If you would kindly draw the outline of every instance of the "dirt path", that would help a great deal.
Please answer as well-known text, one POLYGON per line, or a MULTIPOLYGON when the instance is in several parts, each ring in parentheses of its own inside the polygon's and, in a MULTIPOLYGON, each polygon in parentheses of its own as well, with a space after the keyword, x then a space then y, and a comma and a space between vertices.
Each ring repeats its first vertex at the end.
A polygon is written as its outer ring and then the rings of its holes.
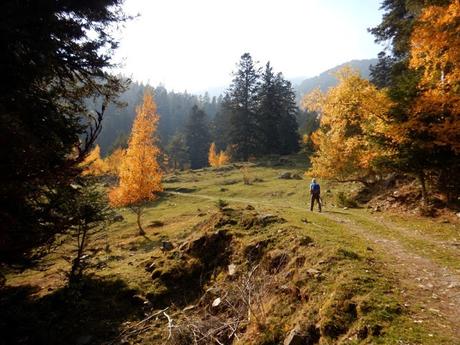
MULTIPOLYGON (((400 280, 403 291, 403 295, 407 298, 406 302, 415 313, 412 317, 415 323, 434 323, 437 329, 444 330, 448 333, 460 339, 460 275, 445 267, 440 266, 431 259, 413 252, 396 240, 375 233, 370 226, 363 226, 349 218, 346 213, 330 212, 322 212, 323 217, 344 225, 348 230, 374 245, 374 250, 378 250, 385 258, 384 264, 390 272, 395 272, 400 280)), ((305 211, 305 207, 292 206, 241 198, 226 198, 227 201, 252 204, 305 211)), ((220 198, 208 195, 192 194, 175 192, 169 194, 216 201, 220 198)), ((421 235, 400 226, 391 229, 398 231, 403 235, 421 238, 421 235)), ((382 224, 381 219, 368 216, 366 219, 377 224, 382 224)), ((391 226, 391 223, 384 222, 385 226, 391 226)))

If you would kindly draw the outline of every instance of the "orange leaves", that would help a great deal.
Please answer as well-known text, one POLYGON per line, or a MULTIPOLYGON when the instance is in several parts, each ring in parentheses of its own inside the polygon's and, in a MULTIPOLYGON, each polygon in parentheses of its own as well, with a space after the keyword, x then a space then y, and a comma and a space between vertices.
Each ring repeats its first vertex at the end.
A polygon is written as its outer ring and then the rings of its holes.
POLYGON ((101 159, 100 152, 100 148, 98 144, 88 155, 82 163, 82 165, 84 168, 82 175, 90 175, 99 176, 104 174, 108 172, 108 166, 105 161, 101 159))
POLYGON ((115 188, 110 192, 109 197, 112 206, 120 206, 137 205, 156 198, 155 193, 162 191, 161 179, 162 175, 157 159, 159 154, 159 148, 155 145, 154 136, 157 128, 159 117, 156 113, 156 105, 153 100, 153 96, 148 92, 145 92, 143 104, 136 109, 137 115, 134 122, 128 147, 125 154, 123 155, 119 173, 119 186, 115 188))
POLYGON ((370 140, 370 136, 377 131, 385 129, 385 121, 391 103, 385 92, 377 89, 369 81, 362 79, 358 73, 349 68, 345 68, 337 73, 339 84, 323 94, 316 90, 311 94, 305 96, 303 104, 310 110, 318 111, 321 116, 321 124, 319 130, 311 135, 318 152, 312 157, 312 168, 310 172, 316 176, 341 180, 357 180, 372 175, 372 164, 375 158, 382 153, 370 140))
POLYGON ((228 164, 230 161, 230 156, 224 151, 220 151, 218 155, 216 152, 215 143, 211 143, 208 156, 208 160, 211 167, 220 167, 220 166, 228 164))
POLYGON ((425 8, 415 26, 411 38, 411 49, 410 66, 423 72, 419 87, 420 92, 411 109, 410 120, 404 125, 407 129, 431 139, 426 142, 427 148, 433 145, 449 147, 455 152, 460 153, 460 0, 455 0, 446 6, 430 6, 425 8))

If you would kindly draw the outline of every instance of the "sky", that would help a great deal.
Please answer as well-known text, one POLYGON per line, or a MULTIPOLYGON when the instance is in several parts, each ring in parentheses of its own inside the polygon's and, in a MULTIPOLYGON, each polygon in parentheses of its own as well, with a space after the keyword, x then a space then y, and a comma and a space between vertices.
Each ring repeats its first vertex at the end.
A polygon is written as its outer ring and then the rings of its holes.
POLYGON ((353 59, 375 58, 382 47, 374 43, 374 38, 366 29, 376 25, 381 21, 380 0, 375 0, 126 0, 124 7, 128 14, 139 16, 126 24, 119 34, 120 45, 114 60, 122 64, 121 72, 137 81, 147 82, 154 86, 161 84, 170 90, 200 93, 213 88, 225 87, 230 84, 236 64, 243 53, 248 52, 262 65, 270 61, 274 69, 289 78, 314 76, 330 68, 353 59))

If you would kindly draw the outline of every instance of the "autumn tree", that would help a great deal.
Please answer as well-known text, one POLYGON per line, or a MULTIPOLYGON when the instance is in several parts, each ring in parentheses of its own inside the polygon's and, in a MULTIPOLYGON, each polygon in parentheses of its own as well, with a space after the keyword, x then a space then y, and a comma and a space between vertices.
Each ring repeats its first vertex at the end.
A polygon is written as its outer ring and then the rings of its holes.
POLYGON ((230 161, 230 155, 226 152, 222 150, 218 153, 216 151, 216 146, 214 142, 210 145, 208 156, 209 165, 212 167, 219 167, 229 163, 230 161))
POLYGON ((101 158, 99 145, 96 145, 95 147, 88 155, 82 163, 83 169, 82 175, 90 175, 99 176, 105 174, 109 171, 109 167, 106 161, 101 158))
POLYGON ((156 140, 155 133, 158 125, 159 117, 156 112, 156 105, 150 92, 146 91, 142 105, 137 108, 136 113, 137 113, 129 141, 128 147, 123 159, 119 175, 119 186, 110 191, 109 198, 111 205, 117 207, 128 206, 137 216, 137 221, 140 236, 145 234, 141 222, 141 215, 146 202, 157 198, 157 193, 162 191, 162 186, 161 182, 162 174, 157 159, 160 153, 159 149, 156 145, 156 140))
POLYGON ((341 182, 356 181, 367 185, 375 176, 375 172, 373 164, 375 159, 383 154, 372 142, 371 137, 376 128, 380 128, 385 126, 384 118, 390 106, 390 102, 384 91, 380 91, 368 81, 361 78, 358 72, 345 68, 337 73, 338 85, 332 88, 325 94, 317 89, 304 97, 303 104, 308 110, 320 113, 321 117, 320 128, 312 134, 312 138, 317 150, 311 159, 312 167, 309 173, 315 176, 336 180, 341 182))
POLYGON ((458 33, 458 1, 438 0, 416 1, 394 0, 384 0, 382 7, 385 11, 381 24, 371 30, 379 42, 391 42, 389 55, 381 53, 379 64, 372 69, 372 79, 377 85, 387 87, 393 105, 387 120, 388 126, 386 132, 381 135, 379 141, 384 149, 392 153, 391 157, 381 162, 388 168, 401 172, 416 176, 420 183, 423 198, 426 202, 430 186, 436 190, 444 190, 448 200, 453 199, 459 192, 457 184, 450 178, 460 172, 460 163, 458 151, 458 79, 458 48, 459 44, 458 33))
POLYGON ((213 167, 218 167, 219 165, 218 154, 217 156, 216 149, 214 141, 210 146, 208 156, 208 161, 210 166, 213 167))
POLYGON ((107 166, 107 173, 115 175, 119 175, 124 156, 126 152, 126 150, 122 148, 117 148, 104 160, 107 166))

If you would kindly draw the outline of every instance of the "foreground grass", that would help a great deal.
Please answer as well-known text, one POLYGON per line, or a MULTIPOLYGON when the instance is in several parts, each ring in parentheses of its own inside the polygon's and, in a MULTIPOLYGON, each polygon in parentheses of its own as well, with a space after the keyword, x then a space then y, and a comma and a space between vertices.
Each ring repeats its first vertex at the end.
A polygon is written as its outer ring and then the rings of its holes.
MULTIPOLYGON (((161 198, 148 206, 143 217, 147 230, 146 237, 138 237, 134 215, 127 210, 119 210, 125 221, 111 225, 105 234, 94 239, 90 246, 88 278, 82 285, 78 297, 65 286, 65 275, 69 268, 69 262, 63 258, 73 244, 69 238, 62 238, 62 246, 41 261, 41 269, 7 273, 8 290, 3 294, 2 307, 9 308, 8 318, 0 326, 12 344, 24 337, 39 339, 36 343, 63 344, 66 337, 90 343, 101 344, 143 318, 146 311, 162 296, 167 296, 168 288, 144 268, 153 261, 163 261, 162 273, 176 266, 174 256, 158 251, 164 241, 171 242, 176 247, 201 231, 199 225, 217 213, 216 200, 227 200, 231 208, 243 209, 250 203, 258 214, 273 214, 288 221, 282 225, 247 231, 237 226, 229 229, 238 248, 230 259, 242 266, 244 260, 241 253, 247 246, 265 239, 273 240, 267 250, 287 252, 291 260, 284 270, 276 275, 281 284, 293 284, 308 296, 308 301, 302 303, 286 298, 279 300, 276 292, 268 296, 266 302, 270 314, 264 331, 252 332, 250 323, 242 343, 271 344, 282 338, 299 322, 316 322, 329 329, 345 326, 345 330, 321 338, 321 344, 453 344, 457 341, 451 333, 429 322, 419 323, 413 306, 408 305, 397 276, 384 265, 390 258, 350 229, 348 223, 337 221, 338 217, 372 230, 378 235, 399 241, 410 250, 430 258, 443 265, 458 269, 460 260, 454 249, 443 247, 446 243, 457 242, 457 226, 453 224, 442 224, 415 217, 388 216, 384 225, 379 225, 380 214, 372 215, 367 209, 345 210, 335 207, 335 193, 343 190, 352 191, 359 187, 353 184, 341 186, 326 182, 322 184, 325 208, 334 218, 307 211, 308 181, 278 179, 279 174, 285 171, 303 174, 304 167, 299 164, 287 167, 271 166, 267 164, 248 167, 250 185, 243 184, 243 174, 239 167, 220 171, 205 169, 198 171, 178 173, 167 177, 166 192, 161 198), (32 319, 39 320, 37 325, 43 328, 38 330, 32 326, 22 328, 22 335, 15 334, 13 326, 32 319), (286 278, 289 266, 301 257, 305 258, 305 264, 286 278), (358 315, 344 313, 344 301, 352 301, 358 315), (297 240, 305 235, 314 240, 312 246, 299 246, 297 240), (319 276, 309 278, 308 269, 318 270, 319 276), (94 316, 100 310, 105 310, 100 314, 96 323, 94 316), (393 225, 408 230, 399 231, 393 225), (361 336, 365 329, 369 336, 361 336), (167 194, 175 191, 184 194, 167 194), (261 338, 265 332, 266 342, 261 338)), ((126 341, 141 343, 162 343, 166 330, 163 319, 159 326, 126 341)), ((216 271, 202 288, 210 287, 227 280, 224 267, 220 272, 216 271)))

